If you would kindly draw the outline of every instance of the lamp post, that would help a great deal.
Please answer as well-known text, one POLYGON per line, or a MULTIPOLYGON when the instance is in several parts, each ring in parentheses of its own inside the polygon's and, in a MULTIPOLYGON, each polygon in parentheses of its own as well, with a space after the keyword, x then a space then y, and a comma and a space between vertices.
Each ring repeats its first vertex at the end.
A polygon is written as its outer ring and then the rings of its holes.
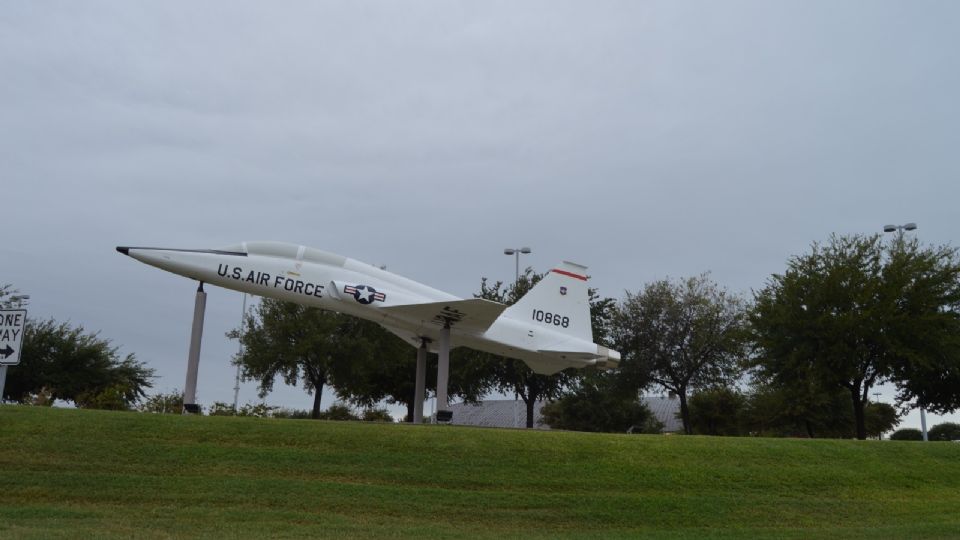
POLYGON ((515 286, 519 279, 519 258, 520 254, 529 254, 533 251, 528 247, 523 247, 521 248, 508 248, 504 249, 504 254, 509 256, 514 255, 515 257, 515 286))
MULTIPOLYGON (((520 254, 530 254, 532 251, 530 247, 523 247, 521 248, 508 248, 504 249, 504 254, 508 256, 512 255, 515 256, 515 274, 514 293, 516 296, 516 291, 519 281, 519 258, 520 254)), ((518 393, 515 391, 514 416, 514 426, 515 428, 519 427, 518 410, 518 393)))
MULTIPOLYGON (((912 231, 917 229, 916 223, 912 222, 901 225, 888 224, 883 227, 883 231, 886 233, 893 233, 895 232, 902 237, 905 231, 912 231)), ((923 441, 928 441, 928 436, 924 406, 920 405, 920 415, 923 441)))
POLYGON ((240 334, 238 338, 239 343, 238 350, 238 362, 236 371, 234 391, 234 401, 233 406, 234 414, 237 414, 238 410, 238 405, 241 374, 241 364, 239 363, 240 357, 243 353, 243 345, 242 340, 244 332, 244 324, 247 302, 247 294, 243 292, 243 304, 240 325, 240 334))
POLYGON ((893 232, 913 231, 913 230, 917 229, 916 223, 911 222, 903 225, 896 225, 888 224, 883 227, 883 231, 888 233, 893 232))

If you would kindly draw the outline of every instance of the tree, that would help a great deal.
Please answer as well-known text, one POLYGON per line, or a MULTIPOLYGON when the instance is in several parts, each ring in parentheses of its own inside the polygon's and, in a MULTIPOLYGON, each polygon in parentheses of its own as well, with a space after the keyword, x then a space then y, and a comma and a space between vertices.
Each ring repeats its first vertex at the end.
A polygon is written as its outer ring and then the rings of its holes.
POLYGON ((744 309, 741 299, 720 289, 704 275, 678 281, 662 280, 649 284, 637 295, 629 292, 617 311, 614 322, 615 341, 624 358, 619 369, 626 379, 638 392, 651 381, 675 393, 680 400, 682 420, 686 434, 692 434, 688 401, 690 389, 726 384, 739 374, 738 361, 744 353, 744 309))
MULTIPOLYGON (((343 326, 342 331, 358 344, 355 353, 349 362, 339 362, 331 365, 331 373, 338 397, 360 407, 369 408, 384 400, 391 404, 401 404, 406 406, 408 419, 412 420, 415 396, 415 378, 416 360, 415 349, 404 341, 375 323, 352 317, 343 326)), ((435 372, 431 381, 428 388, 435 388, 435 372)))
POLYGON ((902 428, 892 433, 889 440, 912 441, 922 441, 923 439, 921 431, 919 429, 911 428, 902 428))
MULTIPOLYGON (((243 350, 233 361, 242 366, 244 378, 258 380, 260 398, 272 390, 275 378, 280 375, 287 384, 295 385, 302 380, 305 389, 315 395, 311 416, 316 419, 325 417, 320 408, 323 386, 330 385, 339 398, 361 407, 369 408, 382 401, 405 405, 411 420, 414 405, 416 353, 413 347, 375 323, 351 316, 271 299, 263 299, 253 313, 245 318, 242 333, 239 329, 229 332, 228 337, 241 339, 243 350)), ((435 370, 428 367, 427 391, 435 388, 435 370)), ((473 397, 464 386, 452 386, 454 396, 461 392, 473 397)))
POLYGON ((543 422, 555 429, 596 432, 660 433, 662 426, 643 403, 638 402, 635 395, 624 393, 617 388, 617 382, 614 375, 609 373, 597 373, 583 378, 574 390, 547 404, 542 408, 543 422))
POLYGON ((928 431, 928 439, 931 441, 960 441, 960 424, 947 422, 936 425, 928 431))
POLYGON ((809 379, 783 382, 755 379, 748 397, 748 403, 744 418, 748 432, 758 435, 819 438, 828 437, 842 437, 841 433, 849 431, 847 424, 852 425, 852 415, 848 405, 849 397, 842 389, 833 387, 826 388, 809 379))
POLYGON ((826 388, 841 386, 849 395, 857 438, 867 437, 865 410, 870 389, 888 379, 898 385, 901 403, 912 398, 931 409, 946 411, 960 406, 960 341, 960 318, 956 312, 960 304, 960 268, 954 250, 947 248, 920 248, 916 241, 907 242, 901 237, 885 246, 878 236, 832 237, 829 245, 814 244, 811 253, 791 258, 786 273, 772 276, 764 288, 755 294, 755 305, 749 319, 757 354, 752 361, 759 377, 780 386, 806 384, 826 388))
POLYGON ((743 433, 742 425, 743 417, 747 404, 747 398, 734 388, 722 386, 700 390, 692 395, 689 400, 690 422, 694 433, 708 435, 737 436, 743 433))
POLYGON ((52 319, 41 321, 28 319, 25 327, 20 364, 9 368, 3 398, 21 402, 29 401, 35 395, 45 395, 49 404, 58 399, 72 401, 79 407, 98 408, 129 408, 145 395, 144 390, 150 387, 154 371, 135 359, 132 353, 122 357, 108 339, 99 338, 98 333, 87 333, 82 326, 73 327, 66 323, 58 323, 52 319))
POLYGON ((934 413, 945 414, 960 409, 960 260, 956 249, 944 246, 937 247, 921 246, 917 239, 906 241, 902 234, 887 246, 888 258, 883 277, 890 291, 887 299, 885 327, 881 329, 889 336, 888 343, 892 364, 892 378, 898 390, 897 400, 901 405, 912 403, 934 413))
MULTIPOLYGON (((761 383, 755 384, 747 397, 747 404, 743 414, 744 431, 753 435, 821 438, 853 438, 856 434, 853 414, 850 404, 848 391, 839 387, 826 388, 805 384, 810 381, 797 381, 796 385, 773 386, 761 383)), ((878 436, 889 431, 896 425, 900 417, 895 407, 888 404, 872 402, 865 407, 865 420, 868 436, 878 436)))
POLYGON ((895 407, 887 403, 871 402, 865 408, 865 422, 867 434, 870 437, 882 438, 882 434, 891 430, 896 426, 900 419, 900 415, 895 407))
POLYGON ((275 378, 279 376, 289 385, 297 385, 301 380, 305 389, 314 395, 312 418, 319 419, 323 387, 330 381, 331 367, 334 363, 348 363, 369 353, 369 346, 352 330, 358 323, 353 317, 287 302, 265 298, 244 318, 243 331, 234 330, 227 336, 240 339, 243 347, 233 362, 241 367, 244 380, 257 380, 260 398, 264 397, 272 390, 275 378))

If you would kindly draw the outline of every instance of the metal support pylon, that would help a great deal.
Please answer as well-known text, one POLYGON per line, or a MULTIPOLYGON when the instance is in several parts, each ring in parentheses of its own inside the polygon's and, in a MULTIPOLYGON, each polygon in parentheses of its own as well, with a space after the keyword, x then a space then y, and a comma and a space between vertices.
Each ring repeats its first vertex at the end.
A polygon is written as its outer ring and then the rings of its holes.
POLYGON ((416 425, 422 423, 423 419, 423 406, 425 395, 425 379, 427 352, 427 339, 421 339, 421 344, 417 351, 416 377, 415 386, 413 421, 416 425))
POLYGON ((205 314, 206 294, 203 289, 203 282, 200 282, 196 294, 187 370, 183 401, 183 412, 196 414, 200 413, 200 407, 196 402, 196 390, 200 352, 205 314))
POLYGON ((450 328, 449 324, 445 324, 440 333, 438 353, 437 403, 437 407, 436 418, 438 422, 449 422, 452 418, 452 411, 449 410, 448 397, 449 368, 450 346, 450 328))

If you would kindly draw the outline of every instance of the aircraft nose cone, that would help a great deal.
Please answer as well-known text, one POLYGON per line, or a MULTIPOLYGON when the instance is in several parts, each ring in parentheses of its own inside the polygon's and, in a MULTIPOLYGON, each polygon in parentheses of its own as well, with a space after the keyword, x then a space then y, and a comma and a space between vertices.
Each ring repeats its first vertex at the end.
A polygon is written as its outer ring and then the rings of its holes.
POLYGON ((125 255, 129 255, 129 247, 117 246, 116 249, 119 252, 125 255))

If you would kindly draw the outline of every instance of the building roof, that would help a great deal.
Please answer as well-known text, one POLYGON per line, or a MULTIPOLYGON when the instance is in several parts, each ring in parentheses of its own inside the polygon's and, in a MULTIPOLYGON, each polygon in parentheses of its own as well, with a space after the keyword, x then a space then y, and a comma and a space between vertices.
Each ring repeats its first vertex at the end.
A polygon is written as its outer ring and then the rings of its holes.
MULTIPOLYGON (((452 424, 488 427, 514 427, 523 428, 526 424, 526 403, 521 400, 486 400, 477 404, 454 404, 450 406, 453 413, 452 424)), ((541 411, 545 401, 537 401, 534 405, 534 426, 539 429, 551 429, 546 425, 541 425, 542 416, 541 411)))
MULTIPOLYGON (((451 423, 455 425, 462 425, 505 428, 512 427, 521 428, 525 427, 526 417, 526 404, 521 400, 485 400, 478 404, 468 404, 462 403, 449 405, 453 415, 451 423)), ((674 398, 654 396, 641 398, 656 419, 664 425, 663 433, 679 432, 683 430, 682 423, 678 417, 680 409, 679 400, 674 398)), ((542 423, 542 407, 547 402, 537 401, 534 406, 534 426, 538 429, 551 429, 548 425, 542 423)))
POLYGON ((667 433, 683 432, 683 424, 680 418, 680 403, 679 399, 662 396, 646 396, 641 399, 656 419, 663 424, 662 432, 667 433))

